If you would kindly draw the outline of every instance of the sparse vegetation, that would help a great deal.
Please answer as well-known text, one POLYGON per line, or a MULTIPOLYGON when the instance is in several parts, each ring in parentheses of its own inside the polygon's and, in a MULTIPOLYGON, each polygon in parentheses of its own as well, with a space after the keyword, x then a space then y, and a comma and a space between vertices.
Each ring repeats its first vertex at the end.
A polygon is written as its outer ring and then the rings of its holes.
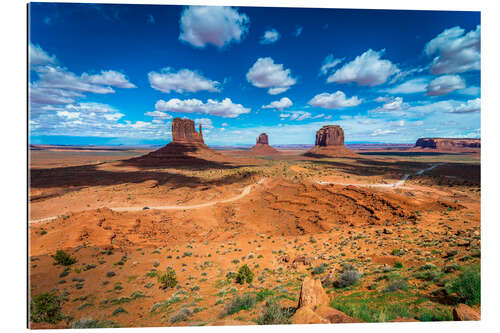
POLYGON ((236 276, 236 282, 240 284, 249 283, 251 283, 253 280, 254 274, 250 269, 247 264, 244 264, 244 265, 240 267, 236 276))
POLYGON ((471 305, 479 304, 481 296, 480 267, 477 265, 470 265, 472 266, 465 267, 463 271, 456 279, 452 281, 449 287, 450 292, 455 292, 462 302, 471 305))
POLYGON ((44 322, 48 323, 55 324, 64 319, 66 317, 61 313, 62 297, 54 293, 42 293, 32 298, 30 304, 30 321, 38 323, 39 322, 44 322))
POLYGON ((231 301, 231 302, 226 305, 225 310, 225 314, 227 315, 231 315, 238 312, 242 310, 248 310, 254 307, 256 303, 256 299, 255 295, 247 294, 242 296, 236 295, 231 301))
POLYGON ((79 320, 74 322, 73 321, 72 328, 74 329, 95 328, 119 328, 120 326, 116 323, 112 321, 101 321, 96 319, 88 318, 83 318, 79 320))
POLYGON ((62 250, 57 250, 55 255, 52 255, 52 259, 53 258, 55 262, 54 264, 57 265, 68 266, 72 265, 77 262, 76 258, 72 257, 64 251, 62 250))
POLYGON ((335 284, 336 288, 342 288, 350 286, 358 282, 361 276, 357 268, 351 265, 345 265, 341 274, 335 284))
POLYGON ((165 273, 158 273, 157 278, 161 289, 174 288, 177 284, 177 279, 175 271, 172 268, 168 267, 165 273))
POLYGON ((290 324, 290 318, 293 314, 293 309, 289 308, 283 308, 281 304, 277 300, 272 299, 267 301, 264 307, 260 316, 258 317, 257 322, 260 325, 271 325, 290 324))

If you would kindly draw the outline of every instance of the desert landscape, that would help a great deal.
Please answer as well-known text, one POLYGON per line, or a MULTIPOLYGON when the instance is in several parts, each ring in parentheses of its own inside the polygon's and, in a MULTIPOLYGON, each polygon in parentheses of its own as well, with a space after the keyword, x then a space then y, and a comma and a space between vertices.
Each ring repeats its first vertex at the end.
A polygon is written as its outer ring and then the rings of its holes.
POLYGON ((314 148, 281 150, 269 146, 271 139, 264 133, 257 138, 255 147, 248 150, 213 150, 204 143, 201 126, 196 132, 193 120, 176 118, 172 124, 173 142, 157 150, 133 149, 114 151, 105 147, 86 150, 46 146, 30 149, 29 269, 30 293, 35 309, 43 310, 40 302, 53 302, 53 312, 32 314, 31 328, 109 327, 191 325, 229 325, 459 320, 479 320, 480 312, 477 291, 464 290, 464 281, 478 274, 481 254, 480 223, 480 140, 445 140, 445 145, 429 144, 437 139, 421 139, 412 148, 372 147, 368 149, 350 149, 344 145, 344 132, 340 126, 325 126, 317 131, 314 148), (33 315, 46 316, 37 322, 33 315))

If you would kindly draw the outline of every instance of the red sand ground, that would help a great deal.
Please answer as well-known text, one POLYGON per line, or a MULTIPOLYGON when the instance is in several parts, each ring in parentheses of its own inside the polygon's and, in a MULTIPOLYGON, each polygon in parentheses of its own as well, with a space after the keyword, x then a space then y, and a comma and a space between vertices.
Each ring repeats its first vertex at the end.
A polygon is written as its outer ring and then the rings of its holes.
POLYGON ((232 161, 222 167, 191 166, 143 167, 117 161, 88 164, 89 160, 103 159, 98 155, 84 157, 74 152, 55 152, 56 156, 31 154, 30 219, 36 219, 62 214, 52 221, 30 225, 30 296, 50 291, 66 295, 61 312, 74 319, 56 324, 32 323, 33 328, 71 327, 73 321, 88 318, 111 321, 123 326, 169 326, 171 317, 184 306, 196 311, 189 318, 172 325, 251 324, 260 315, 265 302, 258 302, 255 308, 224 316, 224 309, 235 295, 267 288, 280 296, 283 306, 296 307, 301 280, 317 265, 326 264, 328 269, 318 277, 338 274, 343 263, 351 262, 364 273, 359 283, 351 289, 328 288, 330 299, 335 302, 360 292, 367 297, 384 294, 386 270, 399 261, 403 266, 397 273, 407 278, 411 289, 393 302, 408 301, 410 317, 417 317, 423 310, 450 315, 453 305, 435 299, 441 282, 454 278, 458 272, 447 273, 437 282, 421 280, 415 274, 423 264, 431 263, 439 269, 455 263, 462 265, 480 262, 480 177, 478 157, 469 155, 416 155, 360 155, 354 158, 316 158, 300 156, 303 151, 291 150, 270 158, 242 160, 241 152, 219 152, 222 159, 232 161), (117 212, 103 207, 191 205, 238 196, 245 186, 256 183, 264 177, 264 182, 255 185, 249 193, 239 200, 203 208, 171 211, 147 209, 133 212, 117 212), (316 180, 366 184, 399 180, 407 173, 412 174, 403 187, 382 189, 316 184, 316 180), (146 275, 153 269, 164 271, 169 265, 177 274, 179 288, 160 290, 157 278, 146 275), (237 270, 245 262, 255 274, 252 284, 239 285, 224 278, 228 272, 237 270), (54 265, 51 256, 61 248, 77 259, 67 276, 59 277, 64 267, 54 265), (296 266, 281 259, 287 255, 292 259, 302 256, 312 257, 311 266, 300 264, 296 266), (417 171, 437 162, 447 163, 421 175, 414 175, 417 171), (131 294, 140 290, 146 297, 132 298, 131 294), (112 314, 120 305, 127 313, 112 314), (110 270, 117 275, 108 278, 110 270))

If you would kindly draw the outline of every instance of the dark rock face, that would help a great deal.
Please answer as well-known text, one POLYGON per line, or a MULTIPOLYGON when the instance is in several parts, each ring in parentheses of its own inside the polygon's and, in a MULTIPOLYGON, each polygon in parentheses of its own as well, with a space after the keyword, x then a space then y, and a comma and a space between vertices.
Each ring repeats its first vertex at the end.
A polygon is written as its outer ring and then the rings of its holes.
POLYGON ((323 127, 317 131, 316 135, 316 139, 315 146, 323 147, 332 146, 344 146, 344 134, 343 130, 340 126, 336 125, 328 125, 323 127))
POLYGON ((175 118, 172 123, 172 141, 178 143, 204 143, 203 138, 201 124, 198 131, 200 132, 196 132, 195 127, 194 121, 187 119, 175 118))
POLYGON ((279 154, 279 151, 278 151, 269 145, 269 142, 268 137, 266 133, 261 133, 263 134, 260 134, 256 141, 256 143, 249 151, 250 154, 257 155, 266 155, 279 154))
POLYGON ((440 149, 449 150, 469 148, 480 148, 481 146, 480 139, 470 139, 448 138, 419 138, 416 142, 416 147, 423 148, 440 149))
POLYGON ((268 139, 268 137, 266 133, 261 133, 263 134, 260 134, 256 141, 256 144, 267 144, 265 145, 269 144, 268 139))

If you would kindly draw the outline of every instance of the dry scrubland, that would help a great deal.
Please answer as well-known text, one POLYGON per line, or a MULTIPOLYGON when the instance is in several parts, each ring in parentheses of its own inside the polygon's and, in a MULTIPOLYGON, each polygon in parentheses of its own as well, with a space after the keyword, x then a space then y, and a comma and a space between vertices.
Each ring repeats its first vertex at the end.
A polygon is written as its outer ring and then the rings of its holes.
MULTIPOLYGON (((294 150, 271 156, 255 157, 253 163, 214 166, 147 168, 124 164, 121 159, 143 154, 132 151, 104 157, 94 153, 65 152, 44 152, 31 154, 30 220, 60 215, 52 221, 29 224, 29 268, 32 328, 253 324, 294 323, 302 282, 307 276, 319 279, 328 296, 328 306, 341 311, 354 321, 373 322, 400 320, 453 320, 452 311, 459 303, 466 303, 479 312, 480 214, 480 168, 478 155, 417 153, 372 151, 350 158, 306 158, 294 150), (249 194, 238 200, 197 209, 173 210, 154 210, 147 207, 166 205, 193 205, 236 196, 247 186, 255 183, 249 194), (316 181, 356 184, 394 183, 406 174, 412 175, 403 186, 395 188, 319 185, 316 181), (119 213, 110 207, 141 207, 136 211, 119 213), (415 173, 435 163, 446 163, 420 175, 415 173)), ((222 152, 235 157, 242 152, 222 152)))

